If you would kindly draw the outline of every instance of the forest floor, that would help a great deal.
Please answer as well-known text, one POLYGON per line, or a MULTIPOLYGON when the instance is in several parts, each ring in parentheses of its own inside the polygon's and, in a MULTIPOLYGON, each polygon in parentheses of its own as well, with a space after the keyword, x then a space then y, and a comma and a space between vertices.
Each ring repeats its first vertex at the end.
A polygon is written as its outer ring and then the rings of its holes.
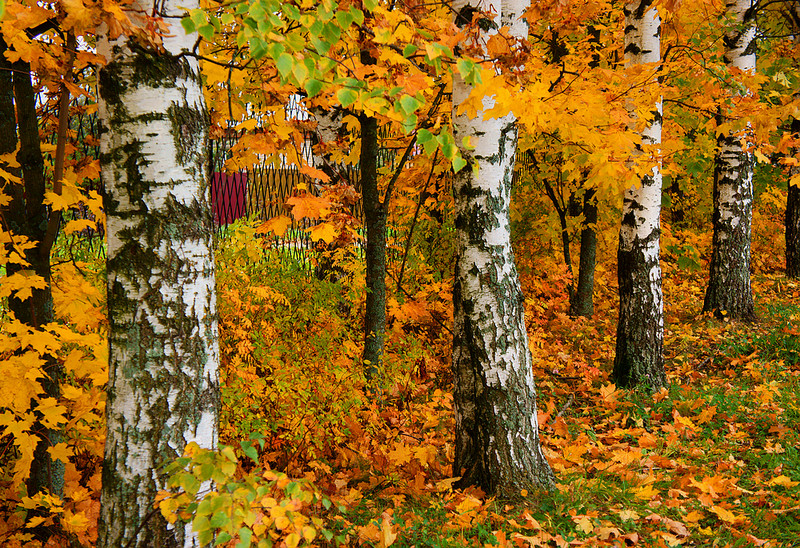
MULTIPOLYGON (((753 276, 758 322, 750 324, 717 320, 701 312, 705 272, 665 263, 666 328, 664 349, 669 388, 655 394, 617 389, 608 379, 613 360, 616 302, 613 268, 598 269, 597 310, 592 320, 567 317, 564 274, 532 273, 521 266, 535 370, 542 444, 559 483, 552 493, 523 492, 513 501, 495 500, 476 490, 452 491, 453 418, 449 366, 450 334, 446 328, 448 287, 434 282, 390 301, 390 319, 384 385, 379 391, 368 392, 356 365, 359 353, 358 331, 352 328, 359 296, 345 285, 326 282, 291 283, 297 272, 276 273, 275 263, 248 261, 247 234, 220 252, 222 349, 224 369, 224 439, 230 443, 254 437, 262 446, 257 455, 259 464, 311 482, 327 502, 303 507, 320 520, 306 538, 343 545, 418 546, 800 546, 800 285, 775 272, 753 276)), ((287 521, 278 524, 265 509, 257 521, 272 527, 272 539, 293 546, 304 532, 287 521)), ((296 483, 278 480, 288 501, 296 483)), ((356 266, 346 272, 354 279, 364 274, 356 266)), ((239 471, 252 473, 252 463, 239 471)))
MULTIPOLYGON (((367 389, 361 363, 364 272, 361 259, 340 262, 342 281, 321 281, 265 249, 251 224, 229 230, 217 249, 222 395, 221 440, 230 447, 212 455, 192 448, 172 466, 171 493, 161 493, 158 506, 166 519, 189 519, 204 538, 225 546, 543 546, 714 546, 800 547, 800 283, 783 277, 781 251, 775 249, 779 212, 766 232, 754 232, 753 285, 758 321, 750 324, 719 320, 701 312, 707 267, 695 250, 708 248, 709 234, 664 232, 665 359, 669 388, 655 394, 617 389, 608 379, 613 361, 617 306, 613 231, 608 231, 596 273, 595 314, 590 320, 567 317, 567 273, 555 254, 519 246, 517 252, 536 378, 542 445, 558 481, 553 492, 522 492, 513 500, 498 500, 476 490, 453 491, 453 437, 450 272, 431 269, 429 260, 411 257, 402 291, 389 287, 387 346, 382 378, 367 389)), ((83 335, 67 333, 69 382, 62 398, 70 416, 63 458, 67 461, 65 497, 25 497, 20 474, 7 465, 18 458, 11 435, 4 439, 0 485, 0 546, 29 546, 31 523, 58 524, 69 538, 55 536, 47 546, 92 546, 96 543, 103 446, 104 386, 107 380, 103 259, 94 251, 81 261, 63 260, 54 273, 54 296, 60 319, 83 335), (46 514, 28 514, 38 506, 46 514)))

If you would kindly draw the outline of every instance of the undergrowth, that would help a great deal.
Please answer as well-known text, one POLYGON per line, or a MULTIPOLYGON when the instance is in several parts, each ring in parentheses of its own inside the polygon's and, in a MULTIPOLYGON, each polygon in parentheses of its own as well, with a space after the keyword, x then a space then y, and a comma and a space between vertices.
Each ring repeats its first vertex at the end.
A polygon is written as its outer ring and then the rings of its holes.
POLYGON ((289 526, 267 530, 271 519, 267 506, 252 514, 265 544, 412 546, 789 546, 799 537, 800 459, 798 432, 800 384, 797 358, 800 285, 772 272, 754 277, 759 323, 721 322, 701 312, 703 275, 672 255, 665 263, 665 291, 668 301, 665 349, 670 388, 655 394, 619 390, 607 380, 613 359, 614 313, 614 266, 604 262, 598 270, 597 314, 591 319, 572 319, 565 315, 567 274, 554 263, 522 263, 530 335, 536 373, 542 443, 559 482, 553 493, 522 493, 514 502, 488 498, 478 490, 452 491, 453 418, 447 366, 448 336, 436 321, 448 312, 446 299, 395 297, 383 385, 371 392, 366 389, 358 356, 363 299, 356 289, 364 278, 356 263, 342 263, 342 281, 318 281, 284 264, 243 227, 219 252, 224 385, 224 439, 230 443, 245 441, 236 478, 261 477, 276 469, 309 482, 317 500, 306 509, 317 520, 313 537, 289 526), (257 453, 247 438, 255 434, 263 441, 257 453), (679 303, 670 303, 670 295, 682 295, 679 303), (245 450, 258 462, 243 458, 245 450))

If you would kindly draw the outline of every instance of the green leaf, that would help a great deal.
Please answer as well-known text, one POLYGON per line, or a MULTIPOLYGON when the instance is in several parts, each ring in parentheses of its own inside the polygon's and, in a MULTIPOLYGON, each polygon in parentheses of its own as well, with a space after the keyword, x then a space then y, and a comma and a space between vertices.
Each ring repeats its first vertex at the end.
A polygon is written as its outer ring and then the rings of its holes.
POLYGON ((403 52, 403 56, 407 58, 411 56, 418 51, 419 48, 416 45, 412 44, 408 44, 404 47, 403 52))
POLYGON ((5 10, 5 0, 0 0, 0 17, 1 19, 4 14, 5 10))
POLYGON ((342 29, 346 29, 350 26, 353 21, 353 15, 348 11, 340 11, 342 10, 336 12, 336 19, 342 29))
POLYGON ((188 17, 184 17, 181 21, 181 25, 182 25, 186 34, 192 34, 195 30, 195 25, 193 21, 188 17))
POLYGON ((217 529, 226 527, 230 523, 231 519, 227 512, 221 511, 216 511, 212 516, 209 522, 211 527, 217 529))
POLYGON ((459 172, 463 168, 467 166, 467 162, 463 158, 459 152, 451 159, 453 169, 455 173, 459 172))
POLYGON ((431 156, 435 152, 439 145, 433 133, 426 129, 420 129, 417 133, 417 141, 420 145, 424 147, 425 153, 426 155, 431 156))
POLYGON ((291 19, 297 21, 300 17, 300 12, 298 8, 294 4, 288 3, 284 3, 281 7, 283 13, 287 15, 291 19))
POLYGON ((244 526, 239 529, 238 533, 240 540, 236 545, 236 548, 248 548, 251 544, 252 534, 252 530, 244 526))
POLYGON ((264 41, 257 37, 253 37, 249 43, 250 55, 255 59, 259 59, 263 57, 267 54, 267 45, 264 41))
POLYGON ((338 42, 341 36, 342 29, 335 23, 331 22, 324 25, 322 33, 322 37, 328 42, 332 44, 338 42))
POLYGON ((399 102, 404 112, 408 114, 413 114, 421 105, 420 101, 414 97, 408 95, 404 95, 404 96, 400 98, 399 102))
POLYGON ((242 441, 241 446, 244 454, 257 464, 259 460, 258 451, 255 449, 250 441, 242 441))
POLYGON ((286 34, 286 44, 291 51, 297 52, 305 50, 307 46, 307 43, 305 34, 295 33, 286 34))
POLYGON ((192 474, 188 473, 185 473, 180 476, 180 484, 184 489, 187 493, 193 496, 198 492, 201 485, 200 481, 192 474))
POLYGON ((356 25, 361 26, 364 22, 364 15, 362 11, 353 6, 350 7, 350 12, 356 25))
POLYGON ((348 88, 343 88, 338 90, 336 94, 339 101, 342 107, 346 108, 353 104, 358 98, 358 94, 355 90, 348 88))
POLYGON ((466 83, 472 85, 479 85, 481 82, 481 77, 478 65, 472 60, 462 58, 457 61, 457 70, 466 83))
POLYGON ((220 532, 217 536, 215 545, 222 545, 231 541, 232 540, 232 536, 227 532, 220 532))
POLYGON ((280 55, 276 61, 276 66, 280 74, 281 78, 285 80, 291 74, 294 63, 294 58, 289 54, 284 52, 280 55))
POLYGON ((193 9, 189 11, 191 20, 194 22, 196 27, 200 26, 207 23, 208 19, 207 20, 207 15, 205 11, 201 9, 193 9))
POLYGON ((296 80, 299 85, 303 85, 308 78, 309 72, 305 65, 301 63, 295 63, 293 67, 292 72, 296 80))
POLYGON ((201 37, 208 41, 212 40, 216 30, 213 25, 209 24, 204 24, 197 29, 201 37))
POLYGON ((228 25, 232 24, 235 20, 235 18, 233 14, 229 13, 225 13, 220 17, 221 21, 223 25, 228 25))
POLYGON ((377 8, 379 1, 380 0, 364 0, 363 4, 365 8, 369 11, 373 11, 377 8))
POLYGON ((279 43, 273 42, 268 47, 268 51, 270 56, 273 60, 277 60, 285 51, 285 49, 283 45, 279 43))
POLYGON ((192 522, 192 530, 197 533, 209 530, 211 527, 210 523, 208 519, 205 515, 197 515, 192 522))
POLYGON ((305 83, 304 88, 309 98, 316 96, 324 87, 324 83, 318 80, 311 78, 313 79, 308 79, 305 83))

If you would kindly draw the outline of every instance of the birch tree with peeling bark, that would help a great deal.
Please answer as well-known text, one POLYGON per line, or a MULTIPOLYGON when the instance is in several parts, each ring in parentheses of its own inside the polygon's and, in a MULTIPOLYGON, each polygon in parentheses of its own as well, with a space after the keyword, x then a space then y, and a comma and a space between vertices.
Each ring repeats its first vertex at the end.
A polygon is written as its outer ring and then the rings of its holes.
MULTIPOLYGON (((714 208, 712 220, 713 224, 712 256, 710 263, 710 277, 704 300, 704 311, 712 311, 719 315, 750 321, 755 319, 754 307, 750 276, 751 230, 753 199, 753 154, 746 150, 746 131, 731 131, 722 133, 718 136, 714 170, 713 195, 714 208)), ((754 13, 752 0, 727 0, 726 13, 733 27, 725 37, 725 62, 732 72, 754 74, 756 67, 756 58, 754 50, 755 26, 753 21, 754 13)), ((718 117, 718 124, 722 124, 724 119, 721 111, 718 117)))
MULTIPOLYGON (((554 477, 540 446, 536 406, 536 394, 524 312, 524 300, 510 242, 509 206, 517 138, 516 120, 513 115, 484 121, 482 111, 474 117, 459 113, 458 106, 470 95, 472 88, 455 74, 453 88, 453 124, 455 138, 468 165, 456 173, 453 184, 457 241, 454 287, 454 331, 453 348, 454 400, 456 418, 454 475, 461 476, 459 486, 475 485, 492 494, 518 495, 521 489, 553 487, 554 477), (473 148, 463 147, 464 138, 469 138, 473 148)), ((527 25, 521 17, 530 3, 525 0, 501 2, 497 19, 500 25, 509 27, 511 37, 527 37, 527 25)), ((489 1, 473 5, 461 0, 453 4, 457 22, 462 26, 470 23, 476 10, 490 11, 489 1)), ((483 97, 484 108, 488 110, 494 103, 493 97, 483 97)), ((491 25, 481 24, 484 31, 491 25)))
POLYGON ((129 7, 132 19, 142 13, 161 15, 170 24, 161 48, 146 45, 138 38, 104 36, 97 49, 109 62, 100 72, 101 162, 107 218, 108 250, 109 379, 107 405, 107 436, 103 466, 99 545, 106 548, 196 546, 198 540, 188 527, 172 527, 153 507, 156 492, 164 487, 163 466, 179 456, 190 441, 207 448, 216 447, 219 401, 217 329, 210 192, 206 177, 207 114, 196 60, 179 55, 194 45, 197 35, 186 35, 177 19, 192 3, 168 1, 162 4, 136 3, 129 7))
MULTIPOLYGON (((618 250, 618 274, 620 305, 613 376, 616 383, 623 387, 643 386, 653 391, 666 385, 662 351, 663 345, 663 302, 661 269, 659 264, 660 244, 660 212, 662 179, 659 167, 655 166, 650 174, 640 177, 640 184, 625 190, 618 250)), ((651 64, 655 67, 660 61, 660 18, 652 0, 643 0, 625 4, 625 55, 628 65, 651 64)), ((653 146, 661 142, 661 101, 653 105, 653 118, 642 132, 642 144, 653 146)))

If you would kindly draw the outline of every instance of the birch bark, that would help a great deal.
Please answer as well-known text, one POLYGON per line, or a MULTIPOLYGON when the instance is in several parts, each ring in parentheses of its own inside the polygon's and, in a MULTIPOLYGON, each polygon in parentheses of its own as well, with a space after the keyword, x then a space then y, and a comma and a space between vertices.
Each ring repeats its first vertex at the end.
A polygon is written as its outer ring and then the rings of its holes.
MULTIPOLYGON (((746 151, 745 134, 732 132, 721 134, 718 138, 715 160, 713 198, 714 203, 712 253, 710 264, 710 277, 704 301, 704 311, 710 311, 733 318, 747 320, 755 319, 750 273, 751 230, 753 193, 753 162, 752 153, 746 151)), ((755 33, 751 0, 728 0, 725 11, 735 27, 725 37, 725 61, 730 68, 746 73, 755 73, 756 59, 753 49, 755 33)))
POLYGON ((109 378, 107 406, 107 436, 102 482, 99 546, 107 548, 197 546, 197 540, 188 527, 171 527, 153 507, 156 491, 165 486, 161 467, 181 454, 186 444, 193 441, 206 448, 216 447, 219 402, 217 330, 210 193, 206 178, 207 119, 197 62, 177 55, 192 48, 197 36, 185 34, 179 21, 184 9, 197 7, 197 2, 168 0, 158 4, 135 3, 129 7, 131 18, 142 12, 168 16, 169 30, 164 39, 164 51, 157 51, 130 37, 102 38, 97 50, 110 62, 100 72, 101 163, 104 182, 108 240, 109 378))
MULTIPOLYGON (((659 262, 661 189, 662 181, 660 170, 656 165, 650 175, 642 177, 640 185, 628 189, 624 196, 618 252, 618 275, 620 304, 613 378, 618 385, 628 387, 642 385, 653 391, 667 384, 663 364, 663 303, 661 270, 659 262)), ((625 54, 628 64, 655 64, 660 62, 660 18, 652 0, 642 0, 625 4, 625 54)), ((652 122, 642 132, 642 143, 646 145, 658 144, 661 140, 661 101, 654 105, 652 122)))
MULTIPOLYGON (((498 119, 484 120, 480 111, 475 118, 457 114, 458 105, 469 96, 472 87, 455 76, 453 87, 453 124, 456 141, 461 145, 468 136, 474 148, 460 150, 468 165, 455 175, 454 186, 457 243, 454 288, 454 337, 453 344, 454 398, 456 419, 454 475, 461 476, 459 486, 478 485, 487 493, 517 495, 521 489, 553 487, 554 477, 540 446, 536 408, 536 395, 524 313, 524 302, 510 242, 509 204, 517 137, 516 119, 511 115, 498 119)), ((527 0, 511 0, 500 3, 500 26, 509 26, 512 36, 527 37, 527 25, 520 18, 528 5, 527 0)), ((453 3, 455 14, 472 13, 476 7, 489 12, 489 1, 471 5, 463 0, 453 3)), ((492 108, 493 97, 483 98, 484 108, 492 108)))

